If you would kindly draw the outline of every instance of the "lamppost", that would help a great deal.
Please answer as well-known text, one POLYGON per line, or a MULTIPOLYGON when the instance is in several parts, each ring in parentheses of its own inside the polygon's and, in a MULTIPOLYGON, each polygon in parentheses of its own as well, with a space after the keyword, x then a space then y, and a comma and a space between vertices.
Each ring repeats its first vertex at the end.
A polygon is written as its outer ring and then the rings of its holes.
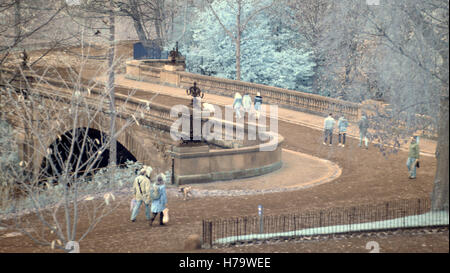
POLYGON ((172 51, 169 52, 169 58, 174 65, 181 56, 181 54, 178 49, 178 42, 176 42, 176 48, 173 48, 172 51))
POLYGON ((200 143, 202 142, 201 138, 202 134, 201 117, 201 100, 204 96, 205 94, 197 86, 196 82, 193 83, 195 84, 185 91, 187 95, 192 97, 190 106, 190 135, 188 140, 183 139, 183 144, 196 143, 200 143), (194 121, 196 121, 195 124, 200 123, 200 139, 194 139, 194 121), (198 113, 198 110, 200 110, 200 113, 198 113))

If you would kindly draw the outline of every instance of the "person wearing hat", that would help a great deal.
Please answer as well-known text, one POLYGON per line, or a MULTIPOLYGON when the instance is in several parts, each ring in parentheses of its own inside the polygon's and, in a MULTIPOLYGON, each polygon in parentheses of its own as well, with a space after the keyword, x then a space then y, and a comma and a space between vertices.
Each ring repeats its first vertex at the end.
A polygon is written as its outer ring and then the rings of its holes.
POLYGON ((256 117, 258 120, 260 116, 260 112, 262 103, 262 95, 261 97, 260 92, 257 92, 257 95, 255 96, 254 103, 254 108, 256 113, 256 117))
POLYGON ((167 198, 165 182, 165 178, 164 174, 160 174, 159 176, 158 174, 157 181, 150 187, 152 187, 151 192, 152 190, 151 196, 152 200, 151 207, 151 211, 153 215, 150 221, 150 226, 152 226, 152 224, 159 212, 160 216, 160 225, 164 225, 163 220, 164 215, 163 210, 166 208, 167 204, 167 198))
POLYGON ((150 176, 152 171, 152 167, 145 167, 139 171, 139 176, 135 180, 133 184, 133 188, 134 196, 136 203, 132 211, 131 218, 131 222, 135 222, 137 216, 139 212, 139 209, 142 203, 144 203, 145 207, 146 220, 151 220, 150 211, 150 196, 149 198, 150 190, 150 176))
POLYGON ((420 150, 417 139, 417 136, 412 136, 410 140, 409 150, 408 154, 408 158, 406 163, 408 170, 410 179, 415 179, 416 177, 416 167, 418 166, 419 160, 420 150))

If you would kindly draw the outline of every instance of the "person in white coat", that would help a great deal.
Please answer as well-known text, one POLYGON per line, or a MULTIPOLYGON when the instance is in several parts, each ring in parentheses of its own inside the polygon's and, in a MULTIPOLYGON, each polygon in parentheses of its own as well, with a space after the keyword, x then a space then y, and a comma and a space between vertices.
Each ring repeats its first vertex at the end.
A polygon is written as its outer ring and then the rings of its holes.
POLYGON ((323 144, 326 145, 327 140, 329 137, 329 146, 332 146, 332 139, 334 126, 336 122, 332 116, 332 113, 330 113, 326 119, 324 121, 324 140, 323 144))
POLYGON ((236 116, 239 120, 241 118, 242 104, 242 97, 240 93, 238 92, 237 92, 234 97, 233 108, 235 110, 236 116))
POLYGON ((243 97, 243 105, 244 111, 250 114, 252 109, 252 100, 249 94, 245 94, 243 97))

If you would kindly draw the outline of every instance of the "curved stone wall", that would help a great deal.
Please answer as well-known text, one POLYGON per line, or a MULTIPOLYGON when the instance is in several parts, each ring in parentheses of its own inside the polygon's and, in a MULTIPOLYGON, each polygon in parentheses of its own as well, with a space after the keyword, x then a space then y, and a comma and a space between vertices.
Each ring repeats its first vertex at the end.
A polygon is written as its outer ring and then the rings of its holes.
POLYGON ((276 139, 268 132, 271 141, 261 144, 246 147, 226 149, 217 149, 211 150, 207 145, 196 147, 174 147, 171 153, 174 161, 174 183, 178 185, 236 179, 244 178, 266 174, 281 168, 282 164, 282 152, 281 145, 285 138, 278 134, 276 139), (271 149, 265 149, 272 145, 271 149))

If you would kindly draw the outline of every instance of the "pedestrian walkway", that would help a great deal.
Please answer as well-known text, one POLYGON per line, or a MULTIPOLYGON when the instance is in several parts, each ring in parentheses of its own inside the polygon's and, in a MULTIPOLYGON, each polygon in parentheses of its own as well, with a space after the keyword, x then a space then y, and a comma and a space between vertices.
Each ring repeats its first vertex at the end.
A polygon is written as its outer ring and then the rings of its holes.
MULTIPOLYGON (((176 87, 147 82, 128 79, 122 74, 116 75, 115 82, 117 86, 155 93, 181 98, 188 98, 185 89, 176 87)), ((323 123, 324 117, 312 114, 279 107, 278 110, 278 120, 279 120, 304 126, 319 130, 323 130, 323 123)), ((233 104, 233 98, 213 94, 209 94, 206 92, 205 98, 201 101, 220 106, 231 105, 233 104)), ((435 157, 436 141, 428 139, 422 138, 421 137, 420 142, 421 155, 435 157)), ((359 139, 359 130, 356 123, 350 122, 348 129, 347 136, 352 138, 359 139)), ((102 83, 106 82, 106 77, 100 77, 96 80, 102 83)), ((406 151, 408 148, 407 146, 401 149, 406 151)))
POLYGON ((261 194, 297 190, 312 187, 333 181, 341 175, 342 169, 336 163, 299 152, 283 149, 283 153, 282 160, 283 164, 281 169, 275 171, 261 176, 225 181, 220 181, 212 183, 207 183, 189 184, 194 188, 193 197, 220 196, 233 196, 261 194), (301 172, 302 176, 298 176, 299 172, 301 172))

